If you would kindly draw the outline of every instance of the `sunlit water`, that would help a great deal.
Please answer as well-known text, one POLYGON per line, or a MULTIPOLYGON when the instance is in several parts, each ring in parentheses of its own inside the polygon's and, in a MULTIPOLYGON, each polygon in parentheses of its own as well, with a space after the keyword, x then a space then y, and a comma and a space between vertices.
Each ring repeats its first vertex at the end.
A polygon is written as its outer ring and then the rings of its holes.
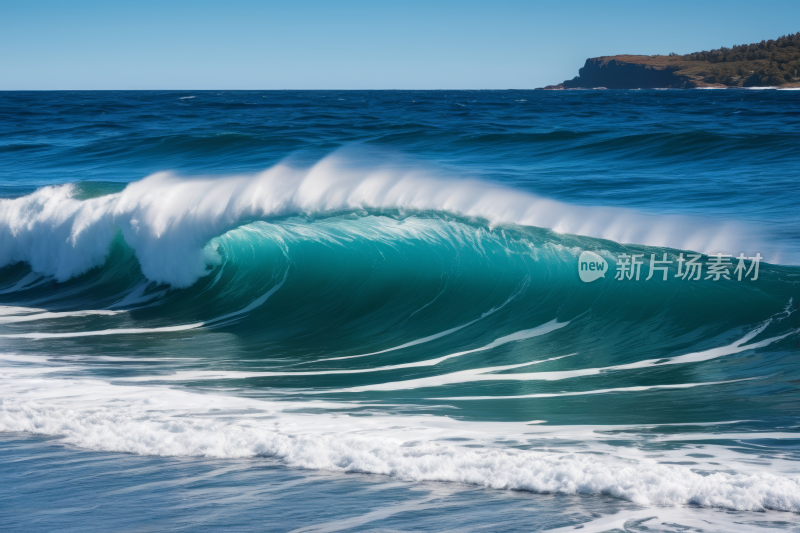
POLYGON ((141 530, 396 531, 417 530, 590 531, 800 531, 800 436, 798 432, 800 232, 797 219, 800 95, 791 91, 635 91, 549 92, 485 92, 7 93, 0 95, 0 385, 1 521, 13 530, 141 530), (578 256, 591 250, 609 266, 607 277, 586 284, 579 279, 578 256), (708 277, 708 264, 716 253, 733 255, 729 279, 708 277), (624 254, 642 256, 641 279, 617 279, 624 254), (701 253, 701 278, 678 277, 679 258, 701 253), (739 254, 764 257, 750 272, 734 273, 739 254), (650 257, 669 261, 666 271, 650 271, 650 257))

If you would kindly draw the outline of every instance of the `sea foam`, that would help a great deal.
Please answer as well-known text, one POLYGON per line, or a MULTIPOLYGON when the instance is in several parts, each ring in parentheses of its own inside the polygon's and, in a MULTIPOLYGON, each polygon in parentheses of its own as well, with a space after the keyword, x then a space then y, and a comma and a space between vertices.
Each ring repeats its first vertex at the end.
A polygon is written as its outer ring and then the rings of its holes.
MULTIPOLYGON (((795 474, 733 471, 737 458, 715 471, 698 472, 685 466, 660 463, 643 455, 626 457, 606 446, 604 454, 587 447, 559 446, 552 452, 504 447, 481 437, 503 434, 507 438, 523 438, 560 430, 539 425, 459 422, 446 417, 385 416, 351 417, 344 414, 307 414, 291 413, 300 404, 192 393, 160 387, 119 386, 91 379, 49 379, 47 369, 0 368, 6 378, 0 385, 0 431, 23 432, 61 437, 61 442, 90 449, 149 455, 225 458, 272 457, 291 467, 378 474, 408 481, 456 482, 492 488, 568 494, 605 494, 645 505, 673 506, 688 505, 757 511, 767 509, 800 512, 800 481, 795 474), (469 448, 447 441, 457 437, 471 440, 469 448)), ((302 402, 304 407, 329 408, 343 405, 324 402, 302 402)), ((570 431, 585 434, 594 432, 593 428, 575 427, 570 431)), ((726 438, 718 434, 706 434, 704 440, 726 438)), ((631 439, 630 432, 615 438, 631 439)))

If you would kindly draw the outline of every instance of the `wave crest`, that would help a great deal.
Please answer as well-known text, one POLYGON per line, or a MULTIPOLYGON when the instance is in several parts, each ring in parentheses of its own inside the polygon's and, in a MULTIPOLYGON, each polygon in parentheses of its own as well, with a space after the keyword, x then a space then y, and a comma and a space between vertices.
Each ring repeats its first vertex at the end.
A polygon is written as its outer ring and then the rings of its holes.
POLYGON ((325 216, 347 212, 377 212, 397 209, 402 216, 434 211, 477 219, 492 225, 511 224, 544 228, 560 233, 576 234, 616 241, 710 252, 721 250, 742 251, 752 248, 754 233, 735 224, 673 216, 650 216, 623 209, 570 205, 506 187, 475 180, 458 180, 434 177, 420 170, 389 168, 354 168, 332 155, 306 170, 279 164, 259 174, 216 178, 182 177, 164 171, 128 185, 122 192, 84 200, 76 199, 73 185, 46 187, 20 199, 0 200, 0 267, 20 261, 29 263, 34 271, 65 280, 102 264, 118 231, 135 252, 146 278, 177 287, 188 287, 221 261, 209 241, 247 222, 294 215, 325 216))

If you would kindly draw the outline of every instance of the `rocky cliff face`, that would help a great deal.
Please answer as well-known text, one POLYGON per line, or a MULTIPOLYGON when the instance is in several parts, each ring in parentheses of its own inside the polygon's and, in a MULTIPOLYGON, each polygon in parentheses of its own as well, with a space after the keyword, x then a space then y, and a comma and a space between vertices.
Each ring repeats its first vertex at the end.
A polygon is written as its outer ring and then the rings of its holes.
POLYGON ((605 56, 588 59, 577 77, 558 85, 543 87, 550 90, 607 88, 612 89, 693 88, 713 87, 727 88, 767 87, 800 88, 800 32, 772 40, 681 55, 671 53, 667 55, 627 55, 605 56))
POLYGON ((686 88, 700 88, 707 87, 726 88, 767 86, 800 87, 800 77, 796 76, 797 70, 784 73, 784 78, 772 73, 762 63, 769 63, 769 59, 757 62, 710 63, 706 61, 687 61, 683 56, 657 56, 619 55, 593 58, 587 59, 584 67, 579 70, 579 76, 558 85, 544 87, 545 90, 606 88, 611 89, 686 88), (772 78, 779 80, 773 83, 772 78))
POLYGON ((697 86, 697 83, 685 76, 676 75, 675 72, 679 70, 679 66, 646 64, 644 60, 649 59, 649 56, 628 56, 623 59, 615 57, 601 57, 587 59, 584 67, 579 70, 579 76, 564 82, 561 86, 566 89, 581 88, 634 89, 641 88, 684 88, 697 86))

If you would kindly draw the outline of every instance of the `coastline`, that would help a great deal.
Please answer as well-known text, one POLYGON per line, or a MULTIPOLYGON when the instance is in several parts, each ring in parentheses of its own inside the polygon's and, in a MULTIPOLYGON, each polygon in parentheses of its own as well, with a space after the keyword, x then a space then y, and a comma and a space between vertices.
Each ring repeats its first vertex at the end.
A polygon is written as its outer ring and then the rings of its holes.
POLYGON ((626 54, 588 58, 576 77, 564 82, 539 88, 541 90, 616 89, 703 89, 800 88, 800 33, 773 40, 682 55, 671 53, 667 55, 640 55, 626 54))

